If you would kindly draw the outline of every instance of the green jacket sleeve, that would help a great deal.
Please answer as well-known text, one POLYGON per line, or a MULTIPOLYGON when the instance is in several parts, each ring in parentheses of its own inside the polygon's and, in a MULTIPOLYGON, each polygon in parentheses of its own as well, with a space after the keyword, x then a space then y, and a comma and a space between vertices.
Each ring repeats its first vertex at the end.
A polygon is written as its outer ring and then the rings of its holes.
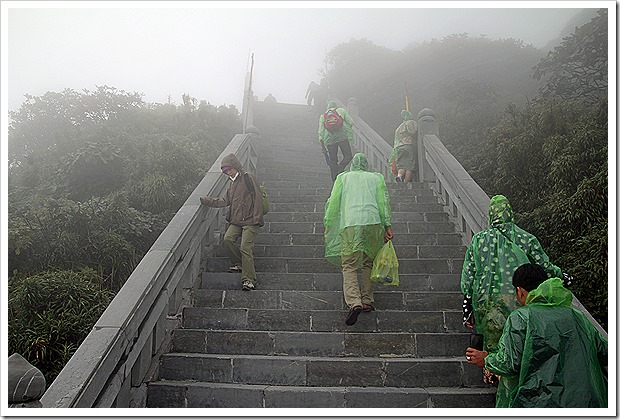
POLYGON ((534 263, 541 265, 550 277, 557 277, 561 279, 563 276, 561 269, 550 262, 549 258, 543 249, 537 238, 533 235, 529 235, 528 244, 528 249, 527 253, 531 261, 534 263))
POLYGON ((344 122, 343 129, 346 134, 347 139, 352 145, 355 139, 354 134, 352 127, 355 124, 353 119, 345 108, 338 108, 337 111, 342 117, 344 122))
POLYGON ((376 195, 376 199, 378 206, 381 222, 384 228, 385 227, 391 226, 391 208, 389 195, 385 181, 382 174, 377 173, 378 177, 380 180, 377 186, 376 195))
POLYGON ((324 126, 324 117, 322 114, 319 119, 318 127, 318 131, 317 133, 319 141, 324 145, 327 138, 328 133, 324 126))
POLYGON ((340 216, 341 210, 342 182, 339 176, 334 183, 330 196, 325 204, 324 217, 324 239, 325 255, 328 259, 331 257, 339 257, 341 252, 340 233, 340 216))
POLYGON ((476 267, 473 248, 477 242, 476 238, 475 236, 467 249, 465 256, 462 269, 460 286, 462 294, 465 296, 473 296, 473 287, 476 271, 476 267))

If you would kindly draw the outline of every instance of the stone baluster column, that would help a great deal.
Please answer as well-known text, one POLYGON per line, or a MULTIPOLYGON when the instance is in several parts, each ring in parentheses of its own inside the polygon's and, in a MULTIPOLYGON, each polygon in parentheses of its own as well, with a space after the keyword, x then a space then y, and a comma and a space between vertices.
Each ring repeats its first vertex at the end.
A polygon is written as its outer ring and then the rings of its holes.
MULTIPOLYGON (((347 100, 347 110, 351 116, 354 120, 359 116, 358 112, 359 110, 357 100, 355 97, 352 97, 347 100)), ((354 129, 354 144, 358 149, 360 148, 359 139, 354 129)))
POLYGON ((357 117, 358 115, 358 106, 357 99, 353 97, 352 97, 348 99, 347 104, 347 109, 349 113, 352 117, 357 117))
POLYGON ((439 137, 438 126, 436 121, 434 112, 428 108, 423 108, 418 114, 418 126, 417 149, 418 174, 420 182, 427 181, 435 181, 436 179, 435 175, 425 157, 425 151, 423 141, 425 135, 434 135, 439 137))

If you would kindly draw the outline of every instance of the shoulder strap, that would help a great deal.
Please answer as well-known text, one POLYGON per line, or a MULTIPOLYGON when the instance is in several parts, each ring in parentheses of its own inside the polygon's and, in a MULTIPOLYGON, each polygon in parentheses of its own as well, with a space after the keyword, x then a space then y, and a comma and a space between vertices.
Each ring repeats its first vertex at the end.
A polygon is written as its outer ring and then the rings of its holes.
POLYGON ((250 192, 251 195, 253 200, 254 200, 255 191, 249 177, 248 173, 246 172, 243 177, 245 181, 247 187, 250 192))
POLYGON ((530 260, 529 255, 518 245, 507 236, 504 232, 497 228, 493 228, 495 229, 507 240, 512 247, 513 250, 516 250, 516 253, 518 253, 522 254, 523 259, 523 255, 529 262, 530 260))

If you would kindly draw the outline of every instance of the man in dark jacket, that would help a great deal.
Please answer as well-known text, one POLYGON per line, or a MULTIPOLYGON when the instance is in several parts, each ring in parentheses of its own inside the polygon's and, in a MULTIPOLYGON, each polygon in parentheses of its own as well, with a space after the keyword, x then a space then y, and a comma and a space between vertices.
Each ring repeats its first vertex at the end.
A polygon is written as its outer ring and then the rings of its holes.
POLYGON ((525 263, 515 271, 512 281, 520 307, 511 313, 507 320, 496 352, 480 351, 467 347, 466 356, 468 363, 483 367, 505 379, 498 388, 495 407, 607 407, 607 390, 608 342, 580 311, 571 306, 573 297, 571 292, 565 288, 559 278, 549 278, 541 265, 525 263))
POLYGON ((251 173, 244 172, 241 163, 233 153, 222 158, 221 165, 222 172, 228 176, 232 181, 223 198, 215 198, 206 196, 199 198, 202 204, 211 207, 230 207, 227 219, 229 226, 223 240, 223 246, 226 250, 233 265, 229 268, 229 272, 242 272, 242 290, 254 290, 257 282, 253 256, 253 250, 255 237, 263 224, 263 214, 261 194, 257 180, 251 173), (241 245, 237 246, 237 241, 241 236, 241 245))

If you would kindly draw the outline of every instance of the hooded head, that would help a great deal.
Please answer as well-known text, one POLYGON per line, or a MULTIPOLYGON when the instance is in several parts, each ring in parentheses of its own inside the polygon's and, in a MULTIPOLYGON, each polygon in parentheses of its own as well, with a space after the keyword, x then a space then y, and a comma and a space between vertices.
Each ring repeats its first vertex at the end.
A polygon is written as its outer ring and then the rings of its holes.
POLYGON ((506 223, 514 223, 514 216, 512 208, 508 200, 505 196, 501 195, 496 195, 491 198, 489 205, 489 226, 494 227, 506 223))
POLYGON ((231 153, 222 158, 221 164, 221 168, 228 166, 231 167, 235 168, 238 172, 242 172, 242 166, 240 162, 235 155, 231 153))
POLYGON ((328 104, 328 109, 333 109, 338 107, 336 102, 332 100, 328 104))
POLYGON ((402 110, 401 112, 401 116, 403 120, 403 121, 412 120, 413 118, 412 114, 408 111, 406 110, 402 110))
POLYGON ((368 171, 368 166, 369 166, 367 158, 363 153, 357 153, 352 159, 350 165, 350 170, 353 171, 357 170, 368 171))

